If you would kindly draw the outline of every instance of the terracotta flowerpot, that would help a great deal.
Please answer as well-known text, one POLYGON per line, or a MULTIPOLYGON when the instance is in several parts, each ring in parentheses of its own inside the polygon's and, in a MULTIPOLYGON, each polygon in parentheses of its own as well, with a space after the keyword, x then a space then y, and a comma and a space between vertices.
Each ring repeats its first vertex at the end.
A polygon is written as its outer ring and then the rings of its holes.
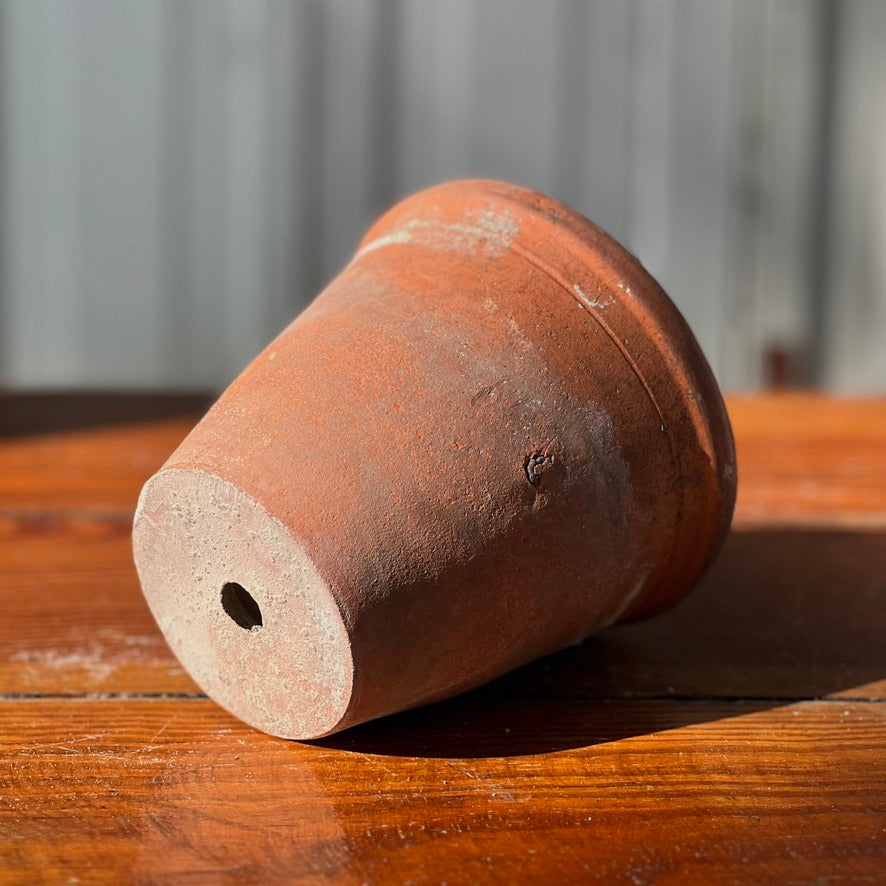
POLYGON ((142 491, 134 527, 135 559, 146 598, 172 649, 200 686, 221 705, 258 729, 289 738, 315 738, 367 720, 461 692, 615 622, 649 616, 689 591, 727 532, 735 494, 735 458, 729 422, 709 367, 677 309, 635 258, 593 224, 554 200, 512 185, 470 180, 436 187, 401 202, 372 227, 352 262, 231 386, 142 491))

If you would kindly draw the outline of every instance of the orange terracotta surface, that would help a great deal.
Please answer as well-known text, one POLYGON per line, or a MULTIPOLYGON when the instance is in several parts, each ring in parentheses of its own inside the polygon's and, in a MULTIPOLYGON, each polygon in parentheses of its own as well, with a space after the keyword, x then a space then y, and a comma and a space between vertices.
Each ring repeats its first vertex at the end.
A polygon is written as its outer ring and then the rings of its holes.
POLYGON ((226 708, 261 729, 290 738, 314 737, 466 690, 613 623, 647 616, 675 602, 693 586, 727 532, 735 495, 735 457, 728 420, 709 367, 677 310, 636 259, 590 222, 550 198, 514 186, 491 182, 460 182, 434 188, 403 201, 372 227, 350 265, 236 380, 143 491, 134 529, 135 558, 145 595, 173 650, 202 688, 226 708))

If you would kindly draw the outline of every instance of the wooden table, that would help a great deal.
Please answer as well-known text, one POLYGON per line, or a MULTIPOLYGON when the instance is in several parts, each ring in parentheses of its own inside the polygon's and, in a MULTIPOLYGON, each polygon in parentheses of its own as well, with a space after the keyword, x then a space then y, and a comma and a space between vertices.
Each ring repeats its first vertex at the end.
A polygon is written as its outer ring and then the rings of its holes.
POLYGON ((722 883, 865 884, 886 882, 886 401, 838 401, 808 395, 730 399, 739 452, 740 490, 734 531, 715 567, 694 594, 673 611, 645 623, 618 627, 456 700, 366 725, 328 740, 300 745, 254 732, 208 701, 171 657, 141 598, 130 556, 130 520, 139 487, 187 430, 203 403, 187 398, 0 398, 0 883, 217 883, 238 882, 444 883, 722 883))

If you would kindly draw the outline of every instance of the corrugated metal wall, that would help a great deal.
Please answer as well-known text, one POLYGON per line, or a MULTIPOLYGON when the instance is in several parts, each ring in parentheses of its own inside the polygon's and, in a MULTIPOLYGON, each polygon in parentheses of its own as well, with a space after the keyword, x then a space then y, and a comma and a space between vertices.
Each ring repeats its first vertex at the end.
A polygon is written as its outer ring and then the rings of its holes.
POLYGON ((826 0, 635 0, 623 3, 516 0, 301 0, 1 0, 0 97, 0 383, 9 386, 221 386, 343 266, 372 216, 402 194, 443 179, 476 175, 510 179, 547 191, 577 207, 632 247, 683 309, 726 387, 749 388, 765 382, 765 366, 805 359, 797 377, 851 390, 886 389, 886 6, 872 0, 836 5, 826 0))

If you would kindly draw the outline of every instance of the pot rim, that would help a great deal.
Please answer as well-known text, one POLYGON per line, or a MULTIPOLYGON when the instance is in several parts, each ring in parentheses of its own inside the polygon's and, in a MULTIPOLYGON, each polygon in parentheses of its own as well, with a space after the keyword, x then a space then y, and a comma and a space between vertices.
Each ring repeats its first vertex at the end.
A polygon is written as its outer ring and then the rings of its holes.
MULTIPOLYGON (((667 433, 678 424, 692 428, 688 439, 668 441, 685 497, 674 530, 669 564, 660 580, 628 600, 613 621, 634 620, 652 615, 674 604, 699 580, 727 536, 735 503, 737 475, 734 441, 728 415, 712 370, 683 315, 642 263, 604 230, 567 204, 526 187, 488 179, 469 179, 439 184, 411 195, 383 214, 370 228, 359 245, 353 261, 376 249, 412 245, 416 230, 455 234, 490 244, 494 251, 516 253, 550 278, 598 324, 626 360, 661 419, 661 431, 667 433), (688 446, 705 454, 708 468, 702 481, 687 482, 680 451, 688 446), (583 270, 607 288, 612 300, 588 296, 591 287, 575 282, 583 270), (451 218, 452 207, 460 207, 465 215, 456 222, 451 218), (649 380, 653 377, 669 380, 667 391, 649 380), (629 329, 630 336, 619 335, 619 329, 629 329), (645 347, 637 347, 637 332, 645 347)), ((428 239, 416 238, 426 246, 428 239)))

